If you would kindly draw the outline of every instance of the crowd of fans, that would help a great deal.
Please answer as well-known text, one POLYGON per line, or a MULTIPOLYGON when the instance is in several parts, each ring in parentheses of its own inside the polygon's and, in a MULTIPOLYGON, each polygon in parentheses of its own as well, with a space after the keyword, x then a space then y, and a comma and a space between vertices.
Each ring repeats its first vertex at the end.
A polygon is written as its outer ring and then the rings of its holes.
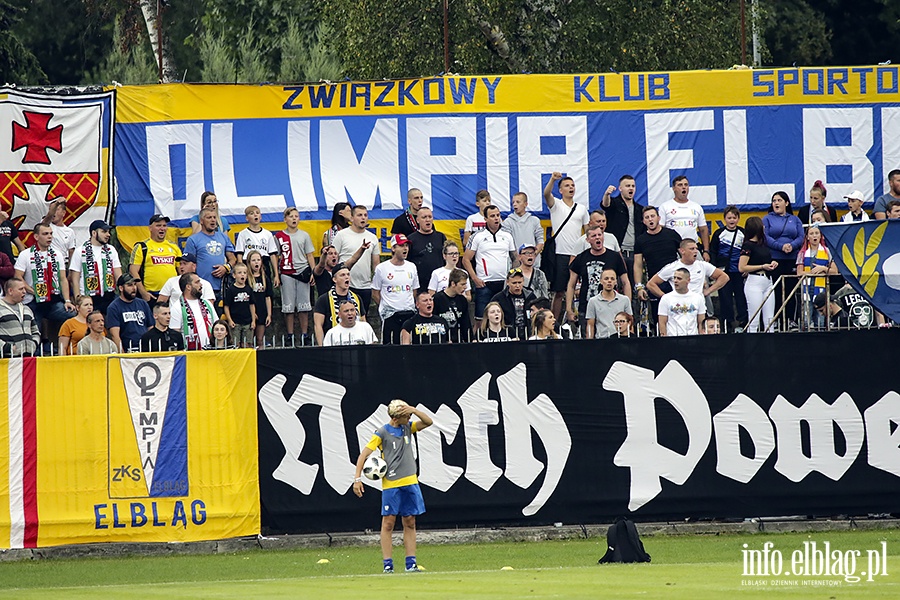
MULTIPOLYGON (((575 200, 575 180, 554 172, 543 191, 552 226, 548 237, 539 219, 529 212, 526 193, 512 196, 513 211, 504 218, 485 189, 476 194, 476 211, 466 221, 461 246, 434 228, 434 217, 419 189, 408 191, 408 208, 393 221, 386 260, 382 260, 380 240, 368 229, 368 211, 363 205, 335 204, 330 228, 323 234, 318 260, 311 236, 299 228, 300 216, 295 207, 284 210, 284 230, 273 232, 262 227, 259 207, 246 207, 247 226, 232 240, 213 193, 205 192, 183 250, 166 239, 170 218, 157 213, 149 219, 149 237, 135 245, 126 269, 110 241, 110 225, 100 219, 90 224, 88 240, 77 244, 73 230, 64 224, 65 199, 53 202, 44 220, 34 227, 34 245, 26 249, 7 213, 0 212, 0 351, 5 356, 46 354, 49 342, 62 355, 265 347, 279 309, 285 332, 279 345, 423 344, 618 337, 637 335, 669 336, 891 324, 842 281, 818 225, 838 219, 837 210, 826 203, 827 188, 818 180, 810 191, 809 202, 794 215, 789 194, 776 191, 765 218, 751 217, 740 227, 740 211, 732 205, 724 210, 724 223, 711 237, 702 206, 689 199, 690 185, 685 175, 672 180, 673 198, 656 207, 637 204, 635 180, 628 174, 606 189, 598 209, 591 212, 575 200)), ((843 222, 900 218, 900 169, 889 172, 890 191, 876 200, 872 217, 862 209, 865 197, 858 191, 847 196, 843 222)))

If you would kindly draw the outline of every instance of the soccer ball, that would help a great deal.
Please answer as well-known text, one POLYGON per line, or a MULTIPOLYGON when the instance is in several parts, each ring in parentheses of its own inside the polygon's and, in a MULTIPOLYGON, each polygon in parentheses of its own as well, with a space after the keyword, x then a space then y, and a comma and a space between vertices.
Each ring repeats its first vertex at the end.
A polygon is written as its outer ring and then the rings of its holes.
POLYGON ((367 458, 364 464, 362 473, 367 478, 371 480, 379 480, 383 478, 387 471, 387 463, 381 458, 373 454, 367 458))

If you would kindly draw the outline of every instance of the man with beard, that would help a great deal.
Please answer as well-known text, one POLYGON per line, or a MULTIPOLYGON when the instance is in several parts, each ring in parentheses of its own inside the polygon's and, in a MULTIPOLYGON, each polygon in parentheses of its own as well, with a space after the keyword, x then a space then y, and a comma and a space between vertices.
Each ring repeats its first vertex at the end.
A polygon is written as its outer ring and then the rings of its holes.
POLYGON ((71 289, 78 294, 92 297, 94 309, 104 314, 115 297, 115 282, 123 273, 118 253, 109 243, 111 237, 109 225, 101 220, 94 220, 90 226, 90 240, 77 247, 70 264, 71 289))
POLYGON ((173 330, 169 328, 171 319, 171 308, 166 304, 158 304, 153 307, 153 313, 155 321, 155 325, 146 333, 142 337, 140 342, 141 352, 157 352, 180 351, 185 350, 184 338, 180 332, 173 330))
POLYGON ((401 340, 401 330, 406 320, 413 316, 415 308, 414 292, 420 287, 416 266, 406 260, 410 243, 404 234, 397 234, 390 237, 389 244, 392 254, 391 259, 378 265, 372 280, 372 298, 379 306, 379 315, 382 320, 382 344, 399 344, 401 340))
POLYGON ((184 338, 188 350, 200 350, 208 345, 212 336, 212 329, 217 317, 214 307, 211 302, 202 297, 203 288, 200 277, 195 273, 186 273, 179 278, 179 286, 182 292, 182 296, 175 305, 171 305, 172 310, 170 328, 181 332, 184 338))
POLYGON ((130 274, 125 274, 118 277, 117 286, 120 295, 110 304, 107 313, 107 318, 111 339, 122 352, 136 352, 140 350, 140 341, 142 337, 155 323, 149 304, 141 298, 137 298, 137 280, 130 274))
POLYGON ((446 235, 434 229, 433 211, 427 207, 423 207, 418 210, 417 219, 420 228, 408 236, 410 243, 409 260, 416 265, 420 284, 420 291, 427 290, 431 275, 434 271, 444 265, 444 260, 442 252, 446 239, 446 235))
MULTIPOLYGON (((330 329, 340 324, 340 306, 343 302, 348 301, 355 305, 357 314, 361 311, 362 303, 358 295, 351 291, 349 287, 351 268, 344 264, 337 264, 332 273, 333 286, 317 299, 314 309, 314 325, 316 344, 322 347, 325 336, 330 329)), ((366 321, 363 315, 360 320, 366 321)))
POLYGON ((434 295, 434 314, 444 319, 448 325, 451 343, 469 342, 471 337, 471 324, 469 314, 469 304, 464 294, 468 284, 468 275, 464 270, 457 268, 450 272, 447 287, 434 295))
POLYGON ((415 302, 417 313, 403 324, 401 334, 401 345, 410 345, 442 344, 449 342, 449 329, 445 320, 433 314, 434 306, 433 297, 430 292, 426 291, 418 294, 415 302))

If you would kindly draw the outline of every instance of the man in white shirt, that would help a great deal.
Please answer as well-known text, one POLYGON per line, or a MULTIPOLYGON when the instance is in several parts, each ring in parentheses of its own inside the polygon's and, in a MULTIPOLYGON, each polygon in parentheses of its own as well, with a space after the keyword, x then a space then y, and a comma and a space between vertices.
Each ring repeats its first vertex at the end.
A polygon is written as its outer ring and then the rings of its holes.
POLYGON ((59 197, 50 203, 49 209, 47 214, 42 221, 42 224, 47 224, 51 227, 53 234, 52 244, 56 252, 65 259, 65 267, 68 268, 75 248, 75 234, 74 230, 67 226, 64 221, 67 211, 65 198, 59 197))
POLYGON ((367 230, 368 222, 368 216, 367 207, 360 205, 355 205, 351 211, 350 226, 339 231, 334 237, 333 244, 338 253, 338 261, 352 266, 350 273, 350 289, 359 296, 363 304, 361 313, 366 314, 372 299, 372 279, 376 268, 380 263, 380 255, 381 247, 378 238, 371 232, 367 230), (363 247, 363 254, 354 262, 350 262, 359 249, 363 247))
POLYGON ((400 344, 403 323, 415 314, 415 291, 419 286, 417 268, 413 263, 406 261, 409 249, 409 242, 404 234, 394 234, 388 243, 392 253, 391 259, 378 265, 375 270, 372 281, 372 298, 379 306, 379 314, 382 320, 382 344, 400 344))
POLYGON ((104 314, 116 295, 116 282, 122 274, 122 267, 118 253, 110 244, 110 226, 102 220, 94 220, 90 226, 90 240, 79 246, 71 257, 70 268, 71 288, 75 294, 88 295, 92 297, 94 309, 104 314))
POLYGON ((325 333, 322 346, 331 346, 363 345, 376 343, 376 339, 373 329, 367 322, 358 320, 358 313, 355 305, 352 301, 346 300, 340 303, 339 310, 340 319, 338 325, 330 329, 325 333))
POLYGON ((691 239, 695 241, 701 241, 703 246, 703 259, 709 261, 709 229, 706 223, 704 211, 700 205, 688 199, 689 189, 689 183, 687 177, 683 175, 674 177, 672 185, 674 195, 673 199, 665 202, 659 207, 659 211, 662 216, 664 227, 675 230, 684 239, 691 239))
POLYGON ((503 290, 509 268, 517 263, 518 259, 512 235, 501 229, 501 216, 500 209, 492 204, 484 208, 486 227, 475 233, 471 238, 463 256, 463 264, 469 275, 474 292, 475 316, 477 320, 481 319, 485 308, 493 296, 503 290))
MULTIPOLYGON (((551 292, 555 292, 552 303, 553 314, 558 321, 563 307, 569 277, 569 264, 579 252, 578 240, 589 221, 589 215, 584 205, 574 202, 575 184, 571 177, 563 177, 560 172, 553 172, 543 192, 550 214, 556 256, 556 260, 551 270, 550 287, 551 292), (558 183, 561 202, 552 195, 554 185, 558 183)), ((551 265, 544 265, 545 270, 551 265)))
POLYGON ((683 239, 679 247, 680 259, 665 266, 649 280, 646 287, 653 294, 657 297, 662 297, 664 293, 659 286, 666 281, 673 285, 674 275, 677 270, 682 268, 688 271, 690 275, 689 286, 690 291, 707 297, 713 292, 719 289, 728 283, 728 276, 724 271, 705 261, 697 259, 698 250, 696 241, 683 239), (706 283, 709 278, 713 278, 713 283, 704 289, 706 283))
POLYGON ((179 285, 182 295, 176 304, 171 305, 171 318, 169 328, 182 332, 187 350, 201 350, 209 344, 213 325, 218 318, 212 303, 201 297, 202 291, 201 278, 195 273, 186 273, 179 278, 179 285))
MULTIPOLYGON (((194 254, 188 253, 174 259, 178 264, 178 275, 168 279, 159 293, 157 302, 161 304, 168 303, 174 314, 174 312, 182 295, 179 281, 182 275, 189 273, 196 273, 197 265, 197 259, 194 254)), ((209 281, 198 277, 200 280, 202 288, 201 297, 215 304, 215 293, 209 281)))
POLYGON ((660 301, 658 317, 659 335, 665 337, 685 336, 698 334, 706 313, 706 304, 702 295, 691 292, 688 288, 690 274, 686 268, 678 268, 673 277, 673 283, 674 291, 665 294, 660 301))

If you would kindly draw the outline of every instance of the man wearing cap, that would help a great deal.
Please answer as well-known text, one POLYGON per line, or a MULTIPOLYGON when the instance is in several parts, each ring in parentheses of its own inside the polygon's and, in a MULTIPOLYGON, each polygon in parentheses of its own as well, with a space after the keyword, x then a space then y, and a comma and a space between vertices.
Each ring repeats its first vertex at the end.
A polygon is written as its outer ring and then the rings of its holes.
POLYGON ((218 229, 217 212, 215 208, 206 208, 200 211, 201 231, 190 236, 186 242, 184 252, 194 254, 197 258, 197 274, 210 282, 215 292, 217 300, 216 304, 217 310, 224 310, 219 307, 224 289, 222 283, 226 275, 230 273, 236 261, 233 244, 228 236, 218 229))
POLYGON ((91 296, 94 309, 105 315, 108 307, 115 297, 116 288, 115 283, 122 274, 122 270, 118 253, 110 244, 110 226, 102 220, 94 220, 90 226, 90 239, 77 247, 70 264, 71 289, 78 294, 91 296))
MULTIPOLYGON (((314 306, 314 325, 316 345, 322 346, 326 334, 331 328, 340 325, 340 304, 350 301, 355 306, 357 315, 361 312, 362 302, 358 295, 350 290, 350 267, 340 262, 333 268, 331 273, 333 285, 327 292, 319 296, 314 306)), ((360 320, 365 321, 365 315, 360 315, 360 320)))
POLYGON ((474 294, 476 320, 481 320, 485 308, 493 296, 502 290, 510 267, 516 265, 518 260, 512 235, 501 229, 500 209, 493 205, 488 205, 484 209, 486 227, 471 236, 468 247, 463 254, 463 264, 469 275, 474 294))
POLYGON ((176 260, 182 253, 179 247, 166 239, 168 226, 170 219, 162 214, 154 214, 149 221, 149 228, 150 238, 144 241, 136 243, 133 248, 128 272, 140 282, 137 289, 140 297, 151 304, 155 303, 165 283, 172 277, 177 275, 176 268, 176 260))
POLYGON ((869 302, 860 294, 856 292, 846 285, 828 298, 826 292, 821 292, 814 297, 813 302, 815 309, 829 321, 832 328, 867 328, 876 326, 875 311, 869 302))
POLYGON ((375 270, 372 283, 372 298, 379 306, 379 314, 382 320, 382 344, 401 344, 401 332, 404 322, 415 314, 415 292, 419 287, 418 273, 415 265, 405 260, 409 250, 409 241, 404 234, 394 234, 389 240, 388 244, 392 253, 391 259, 378 265, 375 270))
MULTIPOLYGON (((182 255, 176 259, 178 274, 168 279, 159 292, 158 301, 159 304, 168 304, 174 311, 180 299, 182 294, 179 282, 180 277, 187 273, 196 273, 197 267, 197 258, 194 254, 188 253, 182 255)), ((215 302, 215 293, 211 284, 207 281, 201 278, 202 293, 201 297, 214 304, 215 302)))
POLYGON ((434 221, 432 209, 427 207, 421 207, 418 212, 416 218, 420 228, 408 236, 410 244, 409 260, 416 265, 420 284, 420 291, 427 290, 431 275, 434 270, 444 266, 443 249, 446 238, 445 234, 434 230, 434 221))
POLYGON ((864 222, 869 220, 869 216, 862 208, 865 199, 863 193, 858 190, 854 190, 851 194, 844 196, 848 204, 848 212, 842 217, 841 221, 846 223, 849 222, 864 222))
POLYGON ((137 285, 140 280, 135 278, 130 274, 125 274, 118 277, 117 284, 119 295, 108 307, 106 320, 111 338, 121 352, 136 352, 140 350, 140 341, 142 337, 155 323, 149 304, 141 298, 137 298, 137 285))
POLYGON ((524 280, 522 269, 517 267, 509 270, 507 275, 505 288, 491 298, 491 302, 497 302, 503 310, 505 323, 514 328, 519 339, 528 339, 530 335, 530 313, 532 305, 537 301, 534 294, 524 289, 524 280))
POLYGON ((14 276, 25 280, 27 294, 24 301, 31 309, 40 328, 42 319, 47 319, 58 326, 75 315, 75 308, 73 304, 65 269, 65 260, 52 245, 53 231, 49 224, 38 223, 34 229, 35 245, 20 253, 15 264, 14 276))
POLYGON ((65 224, 65 217, 67 213, 66 204, 66 198, 59 197, 50 203, 48 212, 43 219, 42 223, 50 226, 53 233, 52 244, 55 250, 59 256, 64 257, 65 263, 64 267, 69 265, 75 248, 75 234, 74 230, 65 224))
POLYGON ((524 279, 524 290, 534 294, 536 301, 545 301, 549 308, 550 298, 549 282, 542 270, 536 267, 536 262, 539 257, 538 250, 534 244, 524 244, 518 247, 518 258, 524 279))

